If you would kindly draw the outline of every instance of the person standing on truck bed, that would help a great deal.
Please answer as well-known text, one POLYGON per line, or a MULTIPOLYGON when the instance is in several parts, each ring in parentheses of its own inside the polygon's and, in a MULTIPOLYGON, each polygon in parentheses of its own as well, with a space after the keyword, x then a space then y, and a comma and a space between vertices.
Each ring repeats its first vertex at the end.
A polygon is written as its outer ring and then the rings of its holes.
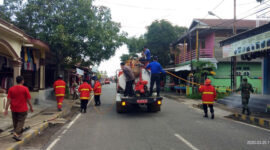
POLYGON ((124 74, 126 78, 126 84, 124 93, 124 97, 128 96, 132 97, 134 93, 133 89, 133 85, 135 78, 135 77, 130 67, 125 65, 125 64, 123 61, 121 64, 120 62, 121 69, 122 69, 124 74))
POLYGON ((151 74, 150 89, 150 96, 152 96, 154 83, 156 83, 156 89, 158 98, 160 95, 160 73, 165 73, 163 74, 167 73, 163 70, 161 65, 157 61, 158 59, 156 55, 153 60, 153 62, 151 62, 151 63, 147 65, 146 69, 150 69, 149 68, 151 69, 151 74))
POLYGON ((140 58, 139 61, 144 64, 144 66, 148 65, 151 60, 151 53, 147 46, 144 46, 144 49, 142 53, 143 58, 140 58))

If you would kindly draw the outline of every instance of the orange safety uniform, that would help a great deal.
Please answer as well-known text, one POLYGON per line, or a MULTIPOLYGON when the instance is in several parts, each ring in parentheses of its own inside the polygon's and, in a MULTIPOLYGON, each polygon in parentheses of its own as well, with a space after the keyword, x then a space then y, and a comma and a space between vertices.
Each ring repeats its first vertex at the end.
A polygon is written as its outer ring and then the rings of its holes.
POLYGON ((202 94, 202 103, 205 104, 214 104, 214 100, 216 99, 216 92, 215 88, 211 85, 211 80, 207 79, 206 78, 205 85, 201 85, 199 88, 199 92, 203 93, 202 94))
POLYGON ((65 94, 65 89, 66 85, 65 81, 64 81, 60 79, 56 81, 55 81, 53 86, 54 88, 56 98, 57 102, 57 106, 59 110, 60 108, 61 110, 63 102, 65 94))
POLYGON ((94 87, 94 95, 101 95, 101 85, 99 81, 96 81, 94 87))
POLYGON ((90 96, 90 93, 92 90, 91 84, 90 86, 87 82, 84 82, 84 83, 80 85, 78 90, 80 94, 80 99, 83 100, 89 100, 90 96))

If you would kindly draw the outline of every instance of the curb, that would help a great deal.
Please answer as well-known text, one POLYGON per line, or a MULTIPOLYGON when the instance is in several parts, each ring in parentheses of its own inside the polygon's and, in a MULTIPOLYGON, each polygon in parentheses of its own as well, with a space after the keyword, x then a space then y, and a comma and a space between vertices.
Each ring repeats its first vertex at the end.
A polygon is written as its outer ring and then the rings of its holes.
MULTIPOLYGON (((7 150, 19 150, 20 147, 24 144, 28 142, 39 134, 43 131, 49 127, 49 122, 45 122, 39 126, 38 127, 38 128, 28 133, 23 137, 22 141, 17 142, 16 141, 13 145, 6 149, 7 150)), ((61 112, 59 112, 56 116, 57 118, 60 117, 67 115, 70 111, 70 110, 74 104, 74 101, 73 103, 61 112)))
POLYGON ((270 120, 262 118, 251 116, 243 115, 245 114, 234 113, 233 116, 235 119, 249 123, 255 125, 270 129, 270 120))

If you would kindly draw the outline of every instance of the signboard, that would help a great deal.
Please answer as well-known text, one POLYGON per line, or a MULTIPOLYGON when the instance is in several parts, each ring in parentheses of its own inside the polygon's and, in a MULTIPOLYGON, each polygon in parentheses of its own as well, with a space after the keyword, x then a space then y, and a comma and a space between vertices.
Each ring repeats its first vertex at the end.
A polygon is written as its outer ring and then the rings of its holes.
POLYGON ((84 71, 78 68, 76 68, 76 73, 80 75, 84 75, 84 71))
POLYGON ((223 58, 235 56, 237 56, 248 53, 260 51, 268 49, 270 49, 270 31, 268 31, 248 38, 235 42, 229 45, 226 45, 222 47, 223 53, 223 58))

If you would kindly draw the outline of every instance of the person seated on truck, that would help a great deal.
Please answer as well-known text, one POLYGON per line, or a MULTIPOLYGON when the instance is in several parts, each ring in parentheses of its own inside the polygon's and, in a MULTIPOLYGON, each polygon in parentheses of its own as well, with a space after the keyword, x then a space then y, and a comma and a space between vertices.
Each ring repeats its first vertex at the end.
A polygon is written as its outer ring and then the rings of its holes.
POLYGON ((131 98, 134 94, 133 85, 135 78, 135 77, 130 67, 125 65, 125 64, 123 61, 121 64, 120 62, 121 69, 122 69, 124 74, 126 78, 126 84, 124 93, 124 97, 130 96, 131 98))
POLYGON ((153 62, 152 62, 146 66, 146 69, 150 69, 149 68, 151 69, 151 74, 150 89, 150 96, 152 96, 154 83, 156 83, 156 89, 158 98, 160 95, 160 73, 165 73, 163 74, 167 73, 163 70, 161 65, 157 61, 158 59, 156 55, 153 60, 153 62))

